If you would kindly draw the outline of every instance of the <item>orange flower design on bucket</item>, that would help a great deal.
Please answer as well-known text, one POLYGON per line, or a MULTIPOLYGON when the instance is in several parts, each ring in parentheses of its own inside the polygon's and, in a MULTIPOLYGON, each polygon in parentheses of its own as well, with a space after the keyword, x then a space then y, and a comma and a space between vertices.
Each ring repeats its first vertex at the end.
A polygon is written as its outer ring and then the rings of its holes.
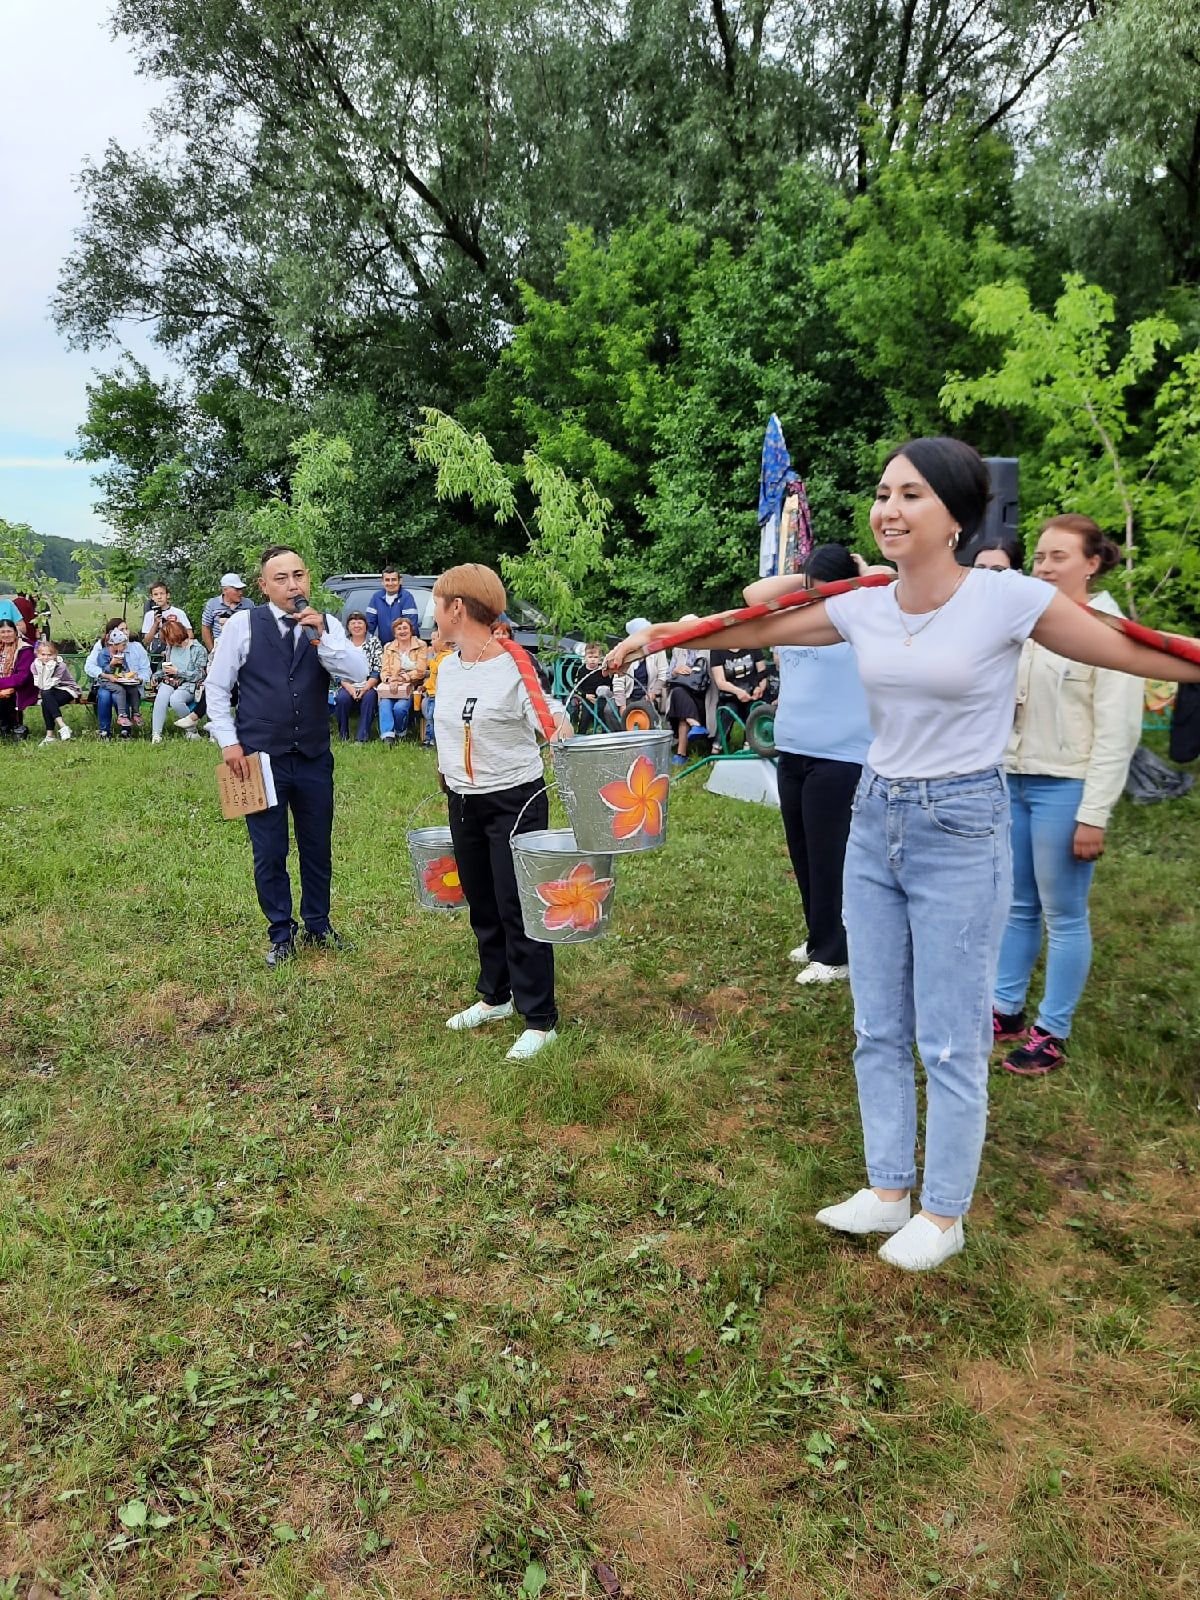
POLYGON ((563 879, 546 882, 536 886, 536 895, 547 909, 541 914, 546 931, 570 928, 580 931, 590 931, 599 924, 604 903, 613 889, 615 880, 611 878, 597 879, 594 868, 582 861, 563 879))
POLYGON ((459 905, 465 900, 455 856, 445 855, 434 859, 423 868, 421 875, 422 887, 440 903, 447 905, 459 905))
POLYGON ((661 834, 664 824, 664 808, 669 788, 669 778, 665 775, 656 775, 655 765, 646 755, 640 755, 632 762, 625 780, 617 780, 601 787, 599 796, 614 813, 612 831, 615 839, 626 839, 642 830, 653 836, 661 834))

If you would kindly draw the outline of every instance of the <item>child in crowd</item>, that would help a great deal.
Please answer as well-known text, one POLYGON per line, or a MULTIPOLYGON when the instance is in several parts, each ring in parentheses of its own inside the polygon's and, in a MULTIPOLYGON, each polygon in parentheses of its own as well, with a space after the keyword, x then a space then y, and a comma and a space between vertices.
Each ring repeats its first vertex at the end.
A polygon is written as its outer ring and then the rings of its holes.
POLYGON ((33 683, 38 693, 46 730, 43 744, 53 744, 56 731, 60 740, 69 740, 73 735, 62 714, 64 707, 80 699, 82 691, 67 665, 60 657, 57 645, 47 638, 38 642, 33 672, 33 683))
POLYGON ((435 744, 435 726, 434 722, 438 668, 441 662, 454 652, 442 642, 439 628, 435 624, 432 629, 430 639, 427 675, 423 687, 422 712, 424 720, 422 744, 426 748, 433 748, 435 744))
POLYGON ((109 687, 117 714, 118 727, 127 729, 132 725, 141 726, 140 705, 140 677, 125 661, 128 639, 118 632, 111 635, 107 647, 101 654, 101 678, 109 687))
POLYGON ((598 641, 590 641, 585 644, 583 659, 583 671, 579 679, 579 690, 575 698, 575 725, 578 731, 585 733, 602 730, 605 726, 601 713, 601 701, 614 699, 613 675, 603 671, 604 646, 598 641))

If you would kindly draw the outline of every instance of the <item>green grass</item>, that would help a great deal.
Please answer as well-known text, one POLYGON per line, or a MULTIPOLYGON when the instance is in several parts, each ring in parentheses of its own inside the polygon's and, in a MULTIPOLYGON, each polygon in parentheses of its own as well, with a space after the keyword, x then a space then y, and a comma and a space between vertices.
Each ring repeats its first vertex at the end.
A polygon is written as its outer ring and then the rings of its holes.
POLYGON ((81 1597, 599 1596, 842 1597, 1181 1597, 1195 1593, 1200 1555, 1200 1370, 1193 1322, 1200 1293, 1200 1011, 1195 964, 1198 802, 1119 810, 1094 893, 1096 960, 1067 1071, 1042 1083, 994 1076, 990 1136, 966 1254, 939 1275, 910 1280, 813 1225, 813 1208, 861 1180, 848 996, 795 990, 784 954, 801 932, 777 816, 681 785, 674 790, 667 850, 621 863, 615 935, 559 955, 560 1043, 526 1067, 504 1061, 515 1027, 451 1037, 443 1019, 472 996, 472 943, 465 919, 418 912, 408 882, 405 821, 434 786, 430 756, 351 747, 338 757, 336 920, 354 949, 268 973, 244 829, 218 817, 209 746, 98 743, 2 751, 0 973, 0 1594, 81 1597))

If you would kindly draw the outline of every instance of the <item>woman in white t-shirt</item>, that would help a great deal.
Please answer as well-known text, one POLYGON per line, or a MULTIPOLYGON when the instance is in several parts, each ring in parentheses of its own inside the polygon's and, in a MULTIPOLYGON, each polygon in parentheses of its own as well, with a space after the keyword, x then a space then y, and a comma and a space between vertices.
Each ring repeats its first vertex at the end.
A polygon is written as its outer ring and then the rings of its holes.
MULTIPOLYGON (((448 796, 449 821, 458 870, 479 952, 478 1002, 448 1018, 447 1026, 455 1030, 473 1029, 519 1012, 526 1028, 508 1053, 510 1059, 528 1059, 556 1038, 553 947, 526 936, 509 840, 514 828, 521 832, 548 828, 548 804, 537 734, 541 723, 531 697, 538 680, 530 658, 525 681, 511 643, 496 637, 492 629, 507 606, 504 586, 494 570, 470 562, 444 572, 434 586, 434 619, 442 641, 457 652, 442 659, 438 670, 435 733, 441 779, 448 796)), ((556 714, 563 729, 570 729, 561 707, 542 700, 543 716, 556 714)))
MULTIPOLYGON (((986 466, 973 448, 950 438, 912 441, 887 459, 871 510, 871 526, 883 558, 899 568, 898 584, 855 591, 799 611, 748 623, 695 641, 699 645, 831 645, 847 640, 854 648, 875 734, 854 802, 843 885, 856 1035, 855 1061, 869 1186, 817 1214, 819 1223, 848 1233, 888 1233, 880 1258, 907 1271, 932 1268, 963 1249, 962 1219, 971 1202, 985 1132, 992 993, 1011 891, 1009 805, 1001 762, 1010 730, 1017 664, 1027 636, 1062 656, 1135 675, 1199 681, 1200 668, 1133 643, 1040 581, 1017 573, 960 567, 954 551, 978 532, 991 491, 986 466), (913 1041, 926 1069, 928 1106, 921 1211, 911 1216, 917 1134, 913 1041)), ((679 626, 662 623, 618 645, 608 659, 614 667, 679 626)))

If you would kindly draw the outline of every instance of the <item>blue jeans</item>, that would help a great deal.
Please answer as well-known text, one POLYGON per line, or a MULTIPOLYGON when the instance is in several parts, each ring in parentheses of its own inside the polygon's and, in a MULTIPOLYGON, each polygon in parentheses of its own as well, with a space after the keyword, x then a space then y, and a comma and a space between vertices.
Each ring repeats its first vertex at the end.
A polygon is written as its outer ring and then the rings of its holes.
POLYGON ((997 768, 945 779, 888 781, 865 767, 853 804, 845 867, 843 906, 855 1016, 855 1060, 868 1180, 875 1187, 909 1189, 916 1185, 916 1117, 914 1039, 926 1072, 927 1096, 923 1207, 936 1215, 959 1216, 969 1208, 978 1172, 986 1124, 988 1060, 992 1041, 991 1006, 999 948, 1011 895, 1010 821, 1004 774, 997 768))
POLYGON ((432 746, 436 743, 434 719, 436 695, 426 693, 422 702, 422 713, 424 720, 424 732, 422 742, 424 746, 432 746))
POLYGON ((103 683, 97 683, 95 689, 95 703, 99 732, 106 736, 110 734, 113 709, 113 694, 110 686, 103 683))
POLYGON ((1013 880, 1012 908, 1002 941, 995 996, 996 1009, 1010 1015, 1023 1010, 1030 977, 1041 949, 1043 915, 1047 939, 1045 990, 1037 1017, 1037 1026, 1055 1037, 1065 1039, 1070 1035, 1073 1015, 1089 974, 1092 948, 1087 902, 1096 863, 1076 859, 1072 853, 1076 819, 1083 790, 1083 780, 1045 776, 1009 775, 1012 810, 1013 880))
POLYGON ((390 737, 393 733, 398 737, 403 738, 407 731, 412 703, 411 699, 398 700, 380 697, 378 702, 380 730, 381 737, 390 737))

